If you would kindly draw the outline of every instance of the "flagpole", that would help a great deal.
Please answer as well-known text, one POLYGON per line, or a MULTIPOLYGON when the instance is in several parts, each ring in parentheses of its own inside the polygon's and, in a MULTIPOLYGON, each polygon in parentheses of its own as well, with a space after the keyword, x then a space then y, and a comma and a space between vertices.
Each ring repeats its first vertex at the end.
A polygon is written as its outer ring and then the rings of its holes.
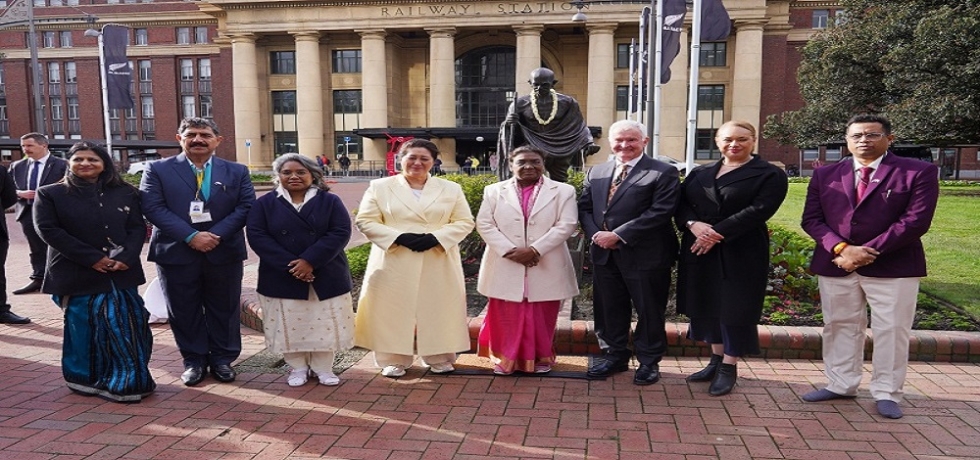
MULTIPOLYGON (((652 131, 651 142, 651 156, 655 159, 659 158, 660 145, 662 90, 662 77, 663 31, 664 25, 663 0, 651 0, 655 5, 656 27, 650 28, 656 32, 651 34, 650 41, 655 44, 654 65, 649 67, 653 70, 650 81, 655 83, 652 93, 652 109, 648 106, 648 113, 652 114, 652 122, 648 122, 648 131, 652 131)), ((651 97, 649 90, 647 98, 651 97)))
POLYGON ((631 40, 629 48, 629 67, 630 71, 629 76, 629 83, 627 101, 627 113, 626 118, 629 119, 637 113, 636 92, 634 88, 636 85, 636 72, 638 60, 636 55, 638 48, 637 47, 636 40, 631 40))
POLYGON ((690 74, 688 108, 688 121, 687 132, 686 171, 691 171, 694 167, 696 144, 697 117, 698 109, 697 105, 699 88, 698 89, 699 78, 702 14, 703 0, 694 0, 694 10, 693 10, 690 59, 690 74))
POLYGON ((110 121, 110 110, 108 100, 108 77, 106 65, 105 47, 104 42, 105 30, 106 24, 100 30, 98 36, 98 45, 101 79, 101 85, 103 112, 103 119, 105 128, 106 146, 108 152, 112 157, 112 141, 110 121))
POLYGON ((43 88, 41 84, 40 68, 38 57, 38 52, 34 13, 34 4, 33 0, 24 0, 28 6, 28 21, 29 25, 28 40, 32 71, 33 96, 35 113, 34 128, 35 132, 46 133, 46 126, 42 102, 42 94, 43 88))

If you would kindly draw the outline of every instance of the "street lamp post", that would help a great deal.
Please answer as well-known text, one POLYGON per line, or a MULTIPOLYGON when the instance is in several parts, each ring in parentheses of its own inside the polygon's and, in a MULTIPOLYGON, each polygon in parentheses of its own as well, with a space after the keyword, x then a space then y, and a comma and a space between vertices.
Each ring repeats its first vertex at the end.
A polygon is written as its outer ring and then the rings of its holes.
POLYGON ((34 123, 34 131, 42 134, 46 133, 46 126, 42 101, 41 71, 38 56, 38 51, 34 15, 34 2, 31 0, 27 0, 28 10, 28 21, 29 25, 28 42, 32 72, 33 95, 35 116, 34 123))
POLYGON ((90 37, 95 36, 98 40, 98 47, 100 68, 102 101, 103 109, 103 118, 105 130, 107 152, 112 156, 112 141, 110 121, 110 111, 108 101, 108 78, 105 60, 104 35, 104 30, 105 26, 103 26, 101 31, 94 29, 88 29, 83 34, 90 37))

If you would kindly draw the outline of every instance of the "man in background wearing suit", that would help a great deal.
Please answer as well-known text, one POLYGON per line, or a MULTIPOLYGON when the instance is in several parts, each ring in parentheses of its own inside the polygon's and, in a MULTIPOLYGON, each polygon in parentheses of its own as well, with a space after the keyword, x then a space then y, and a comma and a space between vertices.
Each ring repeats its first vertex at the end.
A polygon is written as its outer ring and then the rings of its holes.
POLYGON ((903 417, 898 404, 902 397, 907 369, 909 338, 913 322, 920 277, 926 276, 926 262, 921 237, 929 229, 937 204, 939 192, 937 167, 931 163, 899 157, 887 151, 894 138, 889 120, 881 116, 864 114, 853 117, 847 124, 847 146, 853 157, 815 170, 810 182, 802 218, 802 227, 817 242, 810 268, 818 276, 824 322, 823 339, 823 357, 828 387, 802 395, 803 401, 814 402, 855 397, 861 380, 867 323, 867 306, 870 305, 874 351, 872 360, 873 372, 870 388, 879 415, 893 419, 903 417))
POLYGON ((615 159, 592 168, 587 175, 579 204, 579 218, 587 236, 592 242, 590 249, 594 273, 595 330, 604 353, 589 369, 588 374, 593 377, 605 377, 614 373, 626 371, 633 352, 628 348, 632 310, 636 309, 638 320, 633 336, 634 351, 640 364, 633 378, 636 385, 651 385, 660 379, 659 363, 666 351, 665 313, 671 280, 670 271, 678 252, 678 239, 671 220, 679 201, 679 176, 676 168, 641 154, 649 139, 644 126, 636 121, 625 120, 614 123, 609 129, 609 140, 615 159))
POLYGON ((247 257, 243 230, 248 212, 256 196, 246 167, 212 155, 222 140, 217 126, 211 119, 187 118, 182 121, 176 136, 184 151, 178 155, 148 164, 140 185, 144 215, 153 225, 148 260, 157 263, 159 276, 169 307, 169 318, 176 343, 183 358, 185 370, 180 378, 186 386, 192 386, 202 382, 209 367, 213 377, 220 382, 233 382, 237 376, 231 365, 241 353, 240 316, 240 300, 244 261, 247 257))
MULTIPOLYGON (((14 314, 11 310, 11 306, 7 303, 5 267, 4 267, 9 247, 9 233, 5 218, 0 220, 0 323, 7 324, 29 324, 31 319, 14 314)), ((15 187, 7 170, 0 168, 0 206, 4 210, 14 205, 17 199, 15 187)))
POLYGON ((48 246, 38 235, 34 227, 32 208, 36 189, 41 186, 55 183, 64 178, 68 162, 51 154, 48 149, 48 139, 41 133, 32 132, 21 136, 21 149, 26 157, 11 164, 10 170, 16 190, 15 218, 21 225, 29 245, 32 270, 29 284, 13 291, 15 295, 39 292, 45 273, 46 256, 48 246))

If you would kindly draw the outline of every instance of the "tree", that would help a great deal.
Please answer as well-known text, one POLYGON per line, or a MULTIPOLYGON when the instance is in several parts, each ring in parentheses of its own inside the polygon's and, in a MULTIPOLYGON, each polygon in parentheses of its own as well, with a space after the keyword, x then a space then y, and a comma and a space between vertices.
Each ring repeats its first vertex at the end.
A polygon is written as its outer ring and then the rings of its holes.
POLYGON ((805 105, 802 109, 769 116, 763 134, 782 143, 802 147, 842 140, 845 122, 852 114, 864 112, 882 113, 891 119, 896 136, 907 142, 947 145, 980 142, 980 34, 980 0, 902 0, 883 2, 879 0, 842 0, 843 17, 835 24, 820 32, 802 48, 802 62, 797 74, 805 105))

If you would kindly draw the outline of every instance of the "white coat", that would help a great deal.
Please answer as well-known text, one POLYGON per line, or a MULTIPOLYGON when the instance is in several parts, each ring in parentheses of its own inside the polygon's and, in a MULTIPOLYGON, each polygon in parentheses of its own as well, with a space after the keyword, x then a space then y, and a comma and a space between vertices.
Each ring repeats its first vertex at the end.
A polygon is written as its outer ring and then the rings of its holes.
POLYGON ((488 297, 517 302, 527 298, 530 302, 567 299, 579 294, 574 269, 566 242, 575 230, 578 222, 575 190, 572 186, 545 178, 525 225, 525 221, 519 198, 519 190, 514 178, 486 186, 477 219, 477 229, 487 245, 481 264, 477 290, 488 297), (529 268, 502 256, 512 248, 533 247, 541 256, 538 265, 529 268), (523 292, 527 276, 527 293, 523 292))
POLYGON ((373 180, 363 197, 355 221, 356 226, 372 243, 355 321, 355 345, 379 352, 407 355, 417 354, 423 356, 467 351, 470 347, 468 331, 464 279, 458 245, 473 229, 474 221, 461 187, 453 182, 430 176, 423 189, 420 199, 416 199, 406 179, 400 175, 373 180), (441 244, 425 252, 417 252, 393 243, 401 233, 432 233, 441 244))

